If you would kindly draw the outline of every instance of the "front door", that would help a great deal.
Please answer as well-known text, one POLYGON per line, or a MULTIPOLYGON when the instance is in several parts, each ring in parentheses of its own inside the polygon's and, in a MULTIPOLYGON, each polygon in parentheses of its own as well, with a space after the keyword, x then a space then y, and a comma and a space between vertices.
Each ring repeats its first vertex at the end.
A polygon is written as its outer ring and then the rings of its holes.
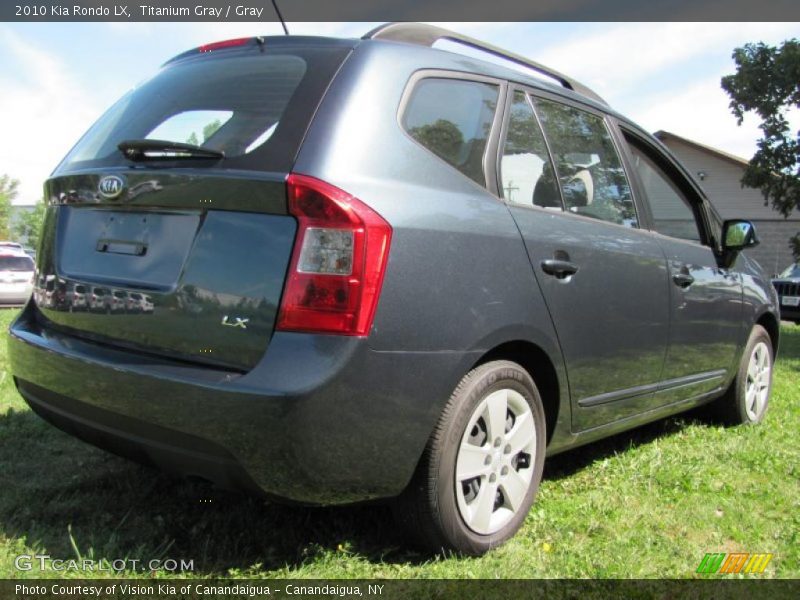
POLYGON ((707 226, 702 199, 692 192, 693 188, 666 156, 642 140, 627 133, 631 160, 651 215, 652 229, 657 233, 656 237, 666 256, 669 270, 669 289, 671 324, 670 342, 658 395, 662 404, 694 399, 719 391, 732 374, 739 342, 742 336, 742 286, 739 274, 731 270, 720 268, 712 247, 713 241, 707 226))

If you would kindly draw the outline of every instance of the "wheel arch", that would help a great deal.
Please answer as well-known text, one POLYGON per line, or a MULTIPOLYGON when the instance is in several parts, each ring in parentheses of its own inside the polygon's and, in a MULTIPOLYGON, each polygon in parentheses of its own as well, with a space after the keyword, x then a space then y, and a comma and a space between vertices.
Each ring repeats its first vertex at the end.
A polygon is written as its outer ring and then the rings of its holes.
POLYGON ((773 313, 768 310, 764 310, 756 320, 755 324, 760 325, 766 330, 770 337, 773 349, 773 356, 777 357, 779 345, 780 331, 780 324, 777 317, 773 313))
POLYGON ((548 445, 551 440, 556 429, 561 411, 561 396, 562 388, 555 365, 546 352, 539 346, 529 341, 523 340, 514 340, 501 343, 487 351, 472 365, 473 369, 483 364, 496 360, 509 360, 515 362, 524 368, 532 377, 540 393, 545 413, 548 445))

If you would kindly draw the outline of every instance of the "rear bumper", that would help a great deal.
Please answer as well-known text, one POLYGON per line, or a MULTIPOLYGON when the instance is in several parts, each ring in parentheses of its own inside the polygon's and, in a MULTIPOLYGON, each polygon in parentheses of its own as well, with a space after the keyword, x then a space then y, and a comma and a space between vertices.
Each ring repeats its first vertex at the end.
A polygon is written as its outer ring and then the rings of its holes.
POLYGON ((445 401, 461 376, 477 356, 467 353, 375 352, 361 338, 275 333, 264 357, 252 371, 242 375, 127 352, 64 335, 41 326, 30 304, 10 329, 9 353, 17 388, 35 412, 58 427, 102 448, 176 473, 203 477, 228 487, 260 491, 285 500, 314 504, 338 504, 396 495, 407 485, 445 401))

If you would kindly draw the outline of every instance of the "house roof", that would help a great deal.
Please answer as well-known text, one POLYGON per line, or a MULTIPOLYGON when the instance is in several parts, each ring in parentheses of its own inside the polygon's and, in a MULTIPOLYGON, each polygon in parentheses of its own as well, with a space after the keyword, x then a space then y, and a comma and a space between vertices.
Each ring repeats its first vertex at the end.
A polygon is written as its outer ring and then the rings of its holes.
POLYGON ((683 137, 667 131, 660 130, 652 134, 664 143, 668 139, 673 139, 733 163, 738 166, 745 167, 749 166, 749 161, 743 158, 683 137))

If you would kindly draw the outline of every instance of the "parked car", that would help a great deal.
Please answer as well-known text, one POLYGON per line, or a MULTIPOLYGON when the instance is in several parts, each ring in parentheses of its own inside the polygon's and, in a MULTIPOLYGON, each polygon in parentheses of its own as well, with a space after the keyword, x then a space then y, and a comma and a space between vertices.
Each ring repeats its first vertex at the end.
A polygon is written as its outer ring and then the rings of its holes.
POLYGON ((17 305, 26 303, 32 292, 35 267, 32 259, 23 252, 7 246, 0 248, 0 303, 17 305))
POLYGON ((68 310, 74 311, 77 310, 87 310, 89 303, 87 296, 87 289, 85 285, 75 282, 71 282, 67 290, 65 299, 68 310))
POLYGON ((143 312, 143 304, 144 302, 142 294, 137 292, 132 292, 128 294, 126 301, 126 310, 129 312, 143 312))
POLYGON ((32 301, 11 328, 9 353, 18 390, 41 417, 94 445, 181 473, 303 504, 342 504, 390 497, 404 531, 431 548, 480 554, 510 538, 522 525, 540 483, 545 457, 709 402, 730 423, 755 424, 765 418, 779 337, 778 298, 763 270, 741 250, 758 242, 751 222, 720 219, 694 179, 663 145, 576 80, 539 64, 434 26, 392 23, 356 40, 297 37, 248 38, 207 45, 181 54, 110 109, 67 155, 46 183, 46 198, 70 198, 49 209, 39 260, 44 273, 129 290, 147 290, 152 309, 117 320, 101 314, 77 315, 32 301), (519 64, 526 72, 430 47, 444 37, 519 64), (207 122, 219 122, 216 132, 198 146, 184 143, 207 122))
POLYGON ((88 306, 91 311, 96 311, 100 312, 104 311, 106 304, 106 296, 110 294, 110 291, 102 287, 93 287, 90 296, 88 306))
POLYGON ((0 241, 0 249, 4 249, 23 250, 22 245, 18 243, 9 241, 0 241))
POLYGON ((788 266, 781 274, 771 281, 779 296, 780 306, 780 314, 782 319, 795 322, 796 324, 800 324, 800 263, 796 263, 788 266))

